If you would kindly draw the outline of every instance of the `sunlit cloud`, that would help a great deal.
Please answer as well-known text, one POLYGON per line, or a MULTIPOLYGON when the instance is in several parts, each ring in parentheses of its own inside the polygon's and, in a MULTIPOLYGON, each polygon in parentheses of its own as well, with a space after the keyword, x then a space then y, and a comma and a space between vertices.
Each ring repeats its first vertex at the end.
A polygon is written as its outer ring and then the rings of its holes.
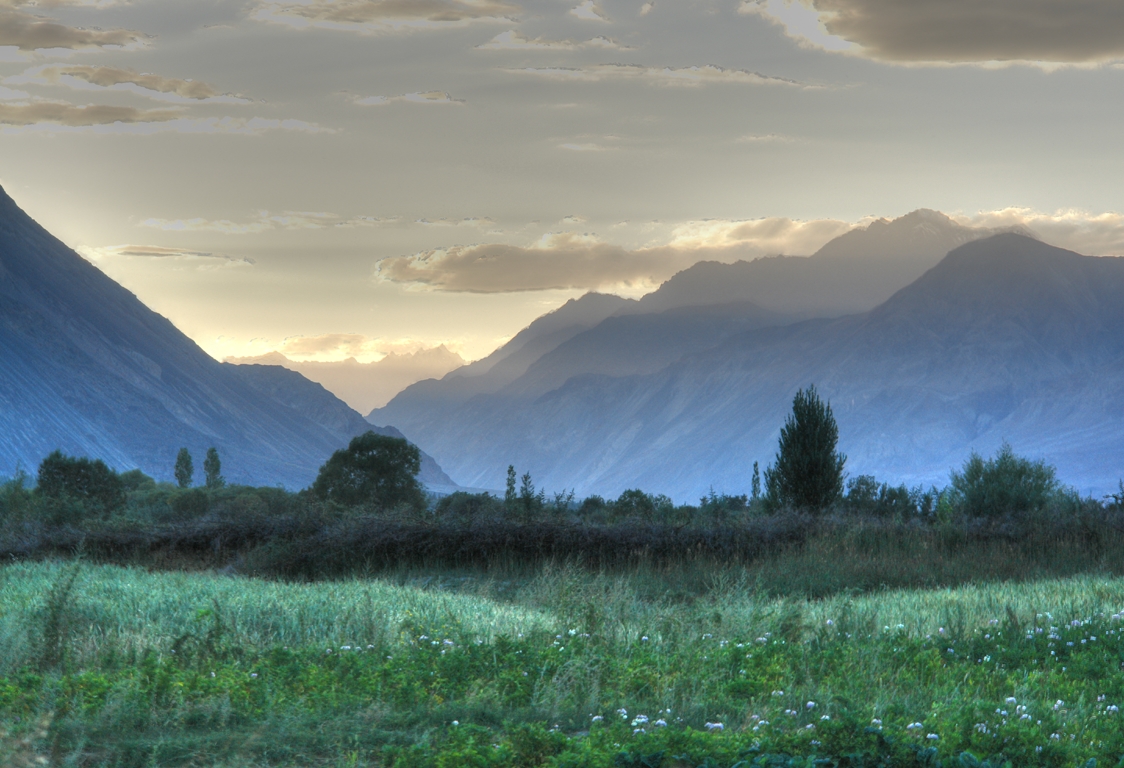
POLYGON ((365 227, 377 226, 398 222, 398 217, 385 218, 369 216, 360 216, 345 218, 333 213, 321 212, 287 211, 279 214, 261 210, 255 219, 239 222, 224 219, 216 220, 201 218, 179 219, 149 218, 140 222, 139 226, 172 232, 215 232, 225 234, 255 234, 272 230, 296 230, 365 227))
POLYGON ((1096 64, 1124 58, 1124 19, 1118 0, 1085 0, 1081 2, 1008 0, 951 0, 904 2, 897 0, 744 0, 740 12, 769 18, 784 26, 787 34, 808 46, 855 53, 879 61, 899 63, 987 64, 1001 62, 1060 64, 1096 64))
POLYGON ((583 0, 580 4, 569 11, 569 14, 579 19, 583 20, 603 22, 608 22, 609 18, 605 12, 595 0, 583 0))
POLYGON ((1004 209, 977 213, 973 215, 952 215, 951 219, 967 226, 985 227, 1000 230, 1028 230, 1047 243, 1088 255, 1124 255, 1124 214, 1113 212, 1096 213, 1070 209, 1046 213, 1027 208, 1012 207, 1004 209))
POLYGON ((22 74, 8 78, 3 82, 16 85, 35 84, 57 84, 80 90, 107 90, 126 91, 150 98, 178 103, 249 103, 248 99, 228 94, 221 94, 213 86, 201 81, 168 78, 148 73, 141 74, 129 70, 112 67, 81 65, 66 66, 56 65, 42 65, 28 70, 22 74))
POLYGON ((75 250, 87 260, 95 264, 100 264, 108 260, 124 258, 154 259, 165 260, 169 263, 205 270, 248 267, 255 263, 252 259, 233 257, 225 254, 162 246, 125 244, 105 247, 80 246, 75 250))
POLYGON ((558 67, 506 69, 507 72, 563 81, 586 81, 637 80, 659 85, 680 86, 696 86, 712 84, 779 85, 801 87, 809 87, 797 81, 739 69, 727 69, 711 65, 695 66, 679 68, 616 64, 603 64, 581 68, 558 67))
POLYGON ((129 107, 106 105, 78 106, 63 102, 36 101, 24 104, 0 104, 0 124, 12 126, 29 126, 39 124, 53 124, 64 127, 86 127, 117 124, 156 123, 177 119, 181 113, 177 110, 145 110, 129 107))
POLYGON ((623 45, 617 41, 603 36, 598 36, 586 41, 562 40, 550 40, 540 36, 530 40, 515 30, 509 30, 496 35, 492 40, 475 47, 479 50, 536 51, 567 51, 583 49, 604 49, 631 50, 628 46, 623 45))
POLYGON ((399 102, 403 103, 424 104, 444 104, 455 105, 464 104, 463 100, 452 98, 449 93, 441 91, 428 91, 430 92, 411 93, 398 96, 372 96, 353 99, 355 104, 363 106, 381 106, 399 102))
POLYGON ((853 228, 855 224, 839 220, 823 219, 802 221, 781 217, 773 217, 751 220, 701 220, 687 222, 673 228, 669 247, 691 250, 704 249, 723 249, 748 246, 763 253, 776 254, 805 255, 812 253, 828 241, 853 228))
POLYGON ((27 105, 0 105, 0 131, 6 134, 39 133, 82 133, 148 135, 168 132, 190 134, 224 134, 254 136, 277 130, 310 133, 334 133, 333 129, 324 128, 314 123, 291 119, 245 118, 224 117, 194 118, 182 117, 177 110, 138 110, 130 107, 94 106, 82 107, 56 102, 35 102, 27 105))
POLYGON ((2 86, 0 86, 0 101, 21 101, 30 99, 30 95, 27 92, 16 90, 2 86))
POLYGON ((521 9, 517 6, 497 0, 303 0, 259 0, 252 18, 299 28, 311 27, 369 33, 391 32, 463 26, 475 22, 509 22, 521 9))
POLYGON ((415 339, 389 339, 354 333, 335 333, 331 334, 286 337, 274 350, 297 362, 336 362, 353 358, 359 362, 375 362, 390 356, 407 356, 434 349, 440 345, 415 339))
POLYGON ((26 52, 56 49, 73 50, 91 48, 134 48, 143 45, 145 37, 141 32, 117 29, 103 30, 72 27, 21 9, 32 4, 20 2, 0 3, 0 47, 10 47, 26 52))
POLYGON ((652 289, 677 272, 703 260, 730 262, 782 253, 802 255, 813 253, 829 240, 853 228, 855 224, 834 220, 799 221, 782 218, 742 221, 715 220, 687 222, 675 228, 667 244, 631 249, 603 241, 594 235, 573 232, 549 233, 530 245, 479 244, 430 250, 412 255, 383 259, 375 266, 377 280, 408 284, 439 291, 479 293, 492 293, 568 289, 612 289, 627 293, 652 289))
POLYGON ((638 15, 642 17, 648 15, 652 11, 654 7, 654 3, 649 1, 650 2, 644 2, 641 7, 638 15))

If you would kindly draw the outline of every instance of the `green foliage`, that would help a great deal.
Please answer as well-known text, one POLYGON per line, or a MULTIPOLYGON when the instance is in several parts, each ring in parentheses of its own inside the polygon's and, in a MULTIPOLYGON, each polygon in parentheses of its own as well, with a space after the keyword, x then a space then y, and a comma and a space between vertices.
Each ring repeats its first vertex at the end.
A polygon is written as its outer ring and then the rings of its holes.
POLYGON ((416 476, 420 468, 420 453, 418 448, 403 439, 381 435, 369 431, 352 439, 347 449, 336 451, 322 467, 311 489, 318 498, 348 505, 365 504, 383 508, 406 507, 417 509, 425 509, 425 500, 416 476))
POLYGON ((986 460, 974 451, 966 461, 961 471, 951 473, 951 502, 963 513, 973 517, 999 517, 1039 511, 1062 496, 1062 488, 1052 467, 1040 460, 1035 461, 1015 455, 1010 445, 1005 442, 996 455, 986 460))
POLYGON ((811 511, 820 511, 830 506, 841 496, 843 489, 845 456, 837 452, 838 430, 830 405, 821 401, 813 385, 806 390, 799 390, 793 400, 793 411, 782 428, 775 462, 765 473, 766 496, 773 507, 789 507, 811 511))
POLYGON ((516 471, 513 465, 509 465, 507 471, 504 501, 505 508, 510 512, 515 512, 518 497, 516 491, 516 471))
POLYGON ((501 517, 504 510, 502 503, 488 493, 474 494, 459 491, 439 499, 435 507, 435 515, 439 520, 448 521, 468 522, 481 519, 501 517))
POLYGON ((192 483, 194 470, 193 461, 190 453, 186 447, 182 447, 178 451, 174 467, 174 477, 179 488, 189 488, 192 483))
POLYGON ((127 493, 134 493, 153 490, 156 486, 156 481, 138 468, 120 474, 120 478, 127 493))
POLYGON ((617 519, 637 519, 649 522, 667 519, 675 508, 671 499, 664 495, 650 495, 638 489, 630 489, 623 492, 611 505, 613 516, 617 519))
POLYGON ((41 462, 38 470, 37 491, 45 497, 58 500, 72 499, 86 504, 95 511, 104 513, 119 509, 126 501, 125 487, 119 475, 99 459, 95 460, 67 456, 55 450, 41 462))
POLYGON ((225 487, 225 480, 221 473, 221 461, 216 447, 211 447, 207 450, 203 466, 205 477, 205 484, 207 489, 214 490, 225 487))
POLYGON ((902 520, 919 516, 924 517, 931 515, 939 492, 935 487, 926 491, 920 486, 911 490, 904 485, 892 486, 886 483, 879 483, 876 478, 870 475, 861 475, 847 480, 847 492, 842 505, 844 510, 850 513, 902 520))
MULTIPOLYGON (((69 642, 60 664, 38 668, 38 646, 0 654, 0 764, 27 767, 49 752, 52 764, 123 768, 212 765, 229 768, 319 766, 550 768, 725 768, 841 766, 963 767, 1116 765, 1124 751, 1120 706, 1124 701, 1124 623, 1114 607, 1124 604, 1124 580, 1095 578, 901 592, 809 602, 763 599, 736 582, 713 580, 694 602, 670 598, 644 586, 652 574, 619 577, 568 571, 560 581, 545 573, 508 599, 405 586, 382 580, 296 584, 85 566, 81 590, 62 601, 74 611, 94 611, 98 642, 69 642)), ((45 591, 64 585, 73 572, 54 563, 0 566, 0 643, 41 626, 45 591)))

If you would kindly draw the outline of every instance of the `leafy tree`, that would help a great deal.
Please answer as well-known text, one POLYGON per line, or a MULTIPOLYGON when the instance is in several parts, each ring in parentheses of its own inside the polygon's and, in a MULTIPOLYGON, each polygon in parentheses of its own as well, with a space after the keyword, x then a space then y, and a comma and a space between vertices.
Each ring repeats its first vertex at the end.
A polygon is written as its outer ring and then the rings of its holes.
POLYGON ((48 498, 71 498, 88 502, 104 511, 111 511, 124 505, 126 500, 124 484, 119 475, 99 459, 80 458, 67 456, 56 450, 44 459, 38 468, 37 491, 48 498))
POLYGON ((156 483, 154 479, 146 474, 138 468, 119 474, 126 492, 132 492, 145 491, 155 489, 156 483))
POLYGON ((509 465, 507 472, 504 502, 506 508, 509 512, 514 511, 517 499, 516 488, 516 471, 513 465, 509 465))
POLYGON ((766 470, 764 477, 768 502, 774 507, 787 506, 810 510, 822 510, 840 498, 843 489, 845 456, 837 451, 838 429, 829 403, 822 402, 813 385, 796 393, 793 403, 793 410, 782 429, 775 464, 766 470))
POLYGON ((180 488, 187 488, 191 486, 194 470, 192 458, 187 448, 183 447, 178 452, 174 468, 174 475, 177 483, 180 488))
POLYGON ((1061 494, 1062 488, 1053 468, 1040 460, 1034 461, 1016 455, 1005 441, 995 457, 985 460, 974 450, 965 462, 961 471, 951 473, 951 502, 970 516, 991 517, 1018 514, 1042 509, 1061 494))
POLYGON ((207 450, 203 466, 205 477, 205 484, 207 488, 213 490, 221 488, 225 486, 225 480, 221 474, 221 462, 216 447, 211 447, 207 450))
POLYGON ((348 448, 336 451, 321 468, 311 490, 319 498, 351 505, 368 503, 386 508, 405 505, 420 509, 425 507, 425 497, 416 476, 420 468, 420 453, 418 448, 404 439, 380 435, 369 431, 350 440, 348 448))
POLYGON ((758 501, 761 495, 761 479, 758 461, 754 461, 751 483, 751 501, 756 502, 758 501))

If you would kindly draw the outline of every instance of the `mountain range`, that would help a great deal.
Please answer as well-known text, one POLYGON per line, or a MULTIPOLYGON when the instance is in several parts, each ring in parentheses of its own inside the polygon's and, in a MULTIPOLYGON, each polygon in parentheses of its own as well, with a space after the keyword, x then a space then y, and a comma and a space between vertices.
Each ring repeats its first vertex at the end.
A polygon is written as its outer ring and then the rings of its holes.
MULTIPOLYGON (((186 446, 199 461, 208 447, 218 448, 226 477, 230 482, 298 488, 310 484, 321 464, 353 436, 371 427, 359 415, 322 387, 281 368, 261 366, 238 367, 220 364, 162 317, 38 225, 0 189, 0 476, 11 476, 20 468, 33 473, 41 460, 53 450, 101 459, 118 470, 138 468, 159 479, 170 480, 178 448, 186 446)), ((422 480, 452 484, 430 458, 422 480)))
POLYGON ((365 413, 384 405, 401 390, 418 381, 440 377, 463 366, 465 360, 442 345, 409 353, 390 353, 380 360, 363 364, 354 358, 337 361, 295 361, 277 351, 253 357, 227 357, 226 362, 237 364, 254 364, 280 366, 299 373, 311 381, 318 382, 358 412, 365 413))
POLYGON ((1006 439, 1016 450, 1056 465, 1062 479, 1087 492, 1106 492, 1124 470, 1124 264, 1122 259, 1086 257, 1049 246, 1023 234, 966 230, 931 212, 921 212, 834 240, 812 258, 851 263, 850 286, 874 285, 864 297, 854 290, 834 301, 827 287, 800 292, 792 257, 731 265, 697 265, 638 302, 627 303, 600 322, 572 333, 527 365, 518 377, 482 386, 463 369, 406 390, 370 417, 401 425, 461 483, 497 488, 509 463, 529 472, 542 487, 613 496, 633 486, 689 502, 709 491, 746 493, 753 461, 763 468, 773 459, 781 426, 797 389, 813 384, 833 405, 850 473, 910 484, 942 483, 973 449, 988 455, 1006 439), (904 285, 878 280, 905 230, 935 249, 913 248, 893 272, 904 285), (934 256, 935 250, 960 241, 946 256, 934 256), (879 252, 877 240, 893 241, 879 252))

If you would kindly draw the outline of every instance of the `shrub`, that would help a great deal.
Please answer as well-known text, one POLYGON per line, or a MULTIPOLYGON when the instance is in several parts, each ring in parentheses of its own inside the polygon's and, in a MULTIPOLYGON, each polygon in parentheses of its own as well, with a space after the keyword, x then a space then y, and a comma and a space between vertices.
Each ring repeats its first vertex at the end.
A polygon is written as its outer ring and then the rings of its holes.
POLYGON ((436 503, 435 514, 438 519, 444 521, 461 521, 465 522, 477 519, 502 516, 503 504, 499 500, 487 493, 475 494, 459 491, 442 498, 436 503))
POLYGON ((793 400, 793 410, 782 429, 774 465, 767 469, 764 477, 768 501, 773 508, 784 506, 808 510, 822 510, 834 503, 842 494, 846 456, 837 452, 838 430, 830 405, 819 398, 813 385, 806 390, 799 390, 793 400))
POLYGON ((853 514, 869 515, 898 518, 913 516, 919 513, 919 503, 925 494, 919 488, 912 492, 904 485, 893 487, 886 483, 879 483, 875 477, 870 475, 860 475, 847 481, 847 493, 843 501, 844 510, 853 514))
POLYGON ((120 476, 99 459, 80 458, 67 456, 56 450, 43 460, 38 470, 37 489, 40 494, 51 499, 63 500, 67 498, 85 503, 97 511, 110 512, 123 506, 126 501, 125 486, 120 476))
POLYGON ((120 478, 127 493, 135 493, 143 491, 150 491, 156 489, 156 483, 154 479, 144 473, 139 469, 134 469, 120 474, 120 478))
POLYGON ((318 498, 348 505, 368 504, 388 508, 403 505, 423 510, 427 504, 416 476, 420 468, 420 453, 418 448, 404 439, 380 435, 370 431, 352 439, 347 449, 336 451, 321 468, 311 490, 318 498))
POLYGON ((985 460, 974 450, 965 462, 962 470, 951 472, 950 502, 962 513, 976 517, 995 517, 1013 515, 1040 510, 1061 496, 1061 485, 1056 478, 1055 469, 1040 460, 1035 461, 1015 455, 1010 445, 1005 442, 995 457, 985 460))

